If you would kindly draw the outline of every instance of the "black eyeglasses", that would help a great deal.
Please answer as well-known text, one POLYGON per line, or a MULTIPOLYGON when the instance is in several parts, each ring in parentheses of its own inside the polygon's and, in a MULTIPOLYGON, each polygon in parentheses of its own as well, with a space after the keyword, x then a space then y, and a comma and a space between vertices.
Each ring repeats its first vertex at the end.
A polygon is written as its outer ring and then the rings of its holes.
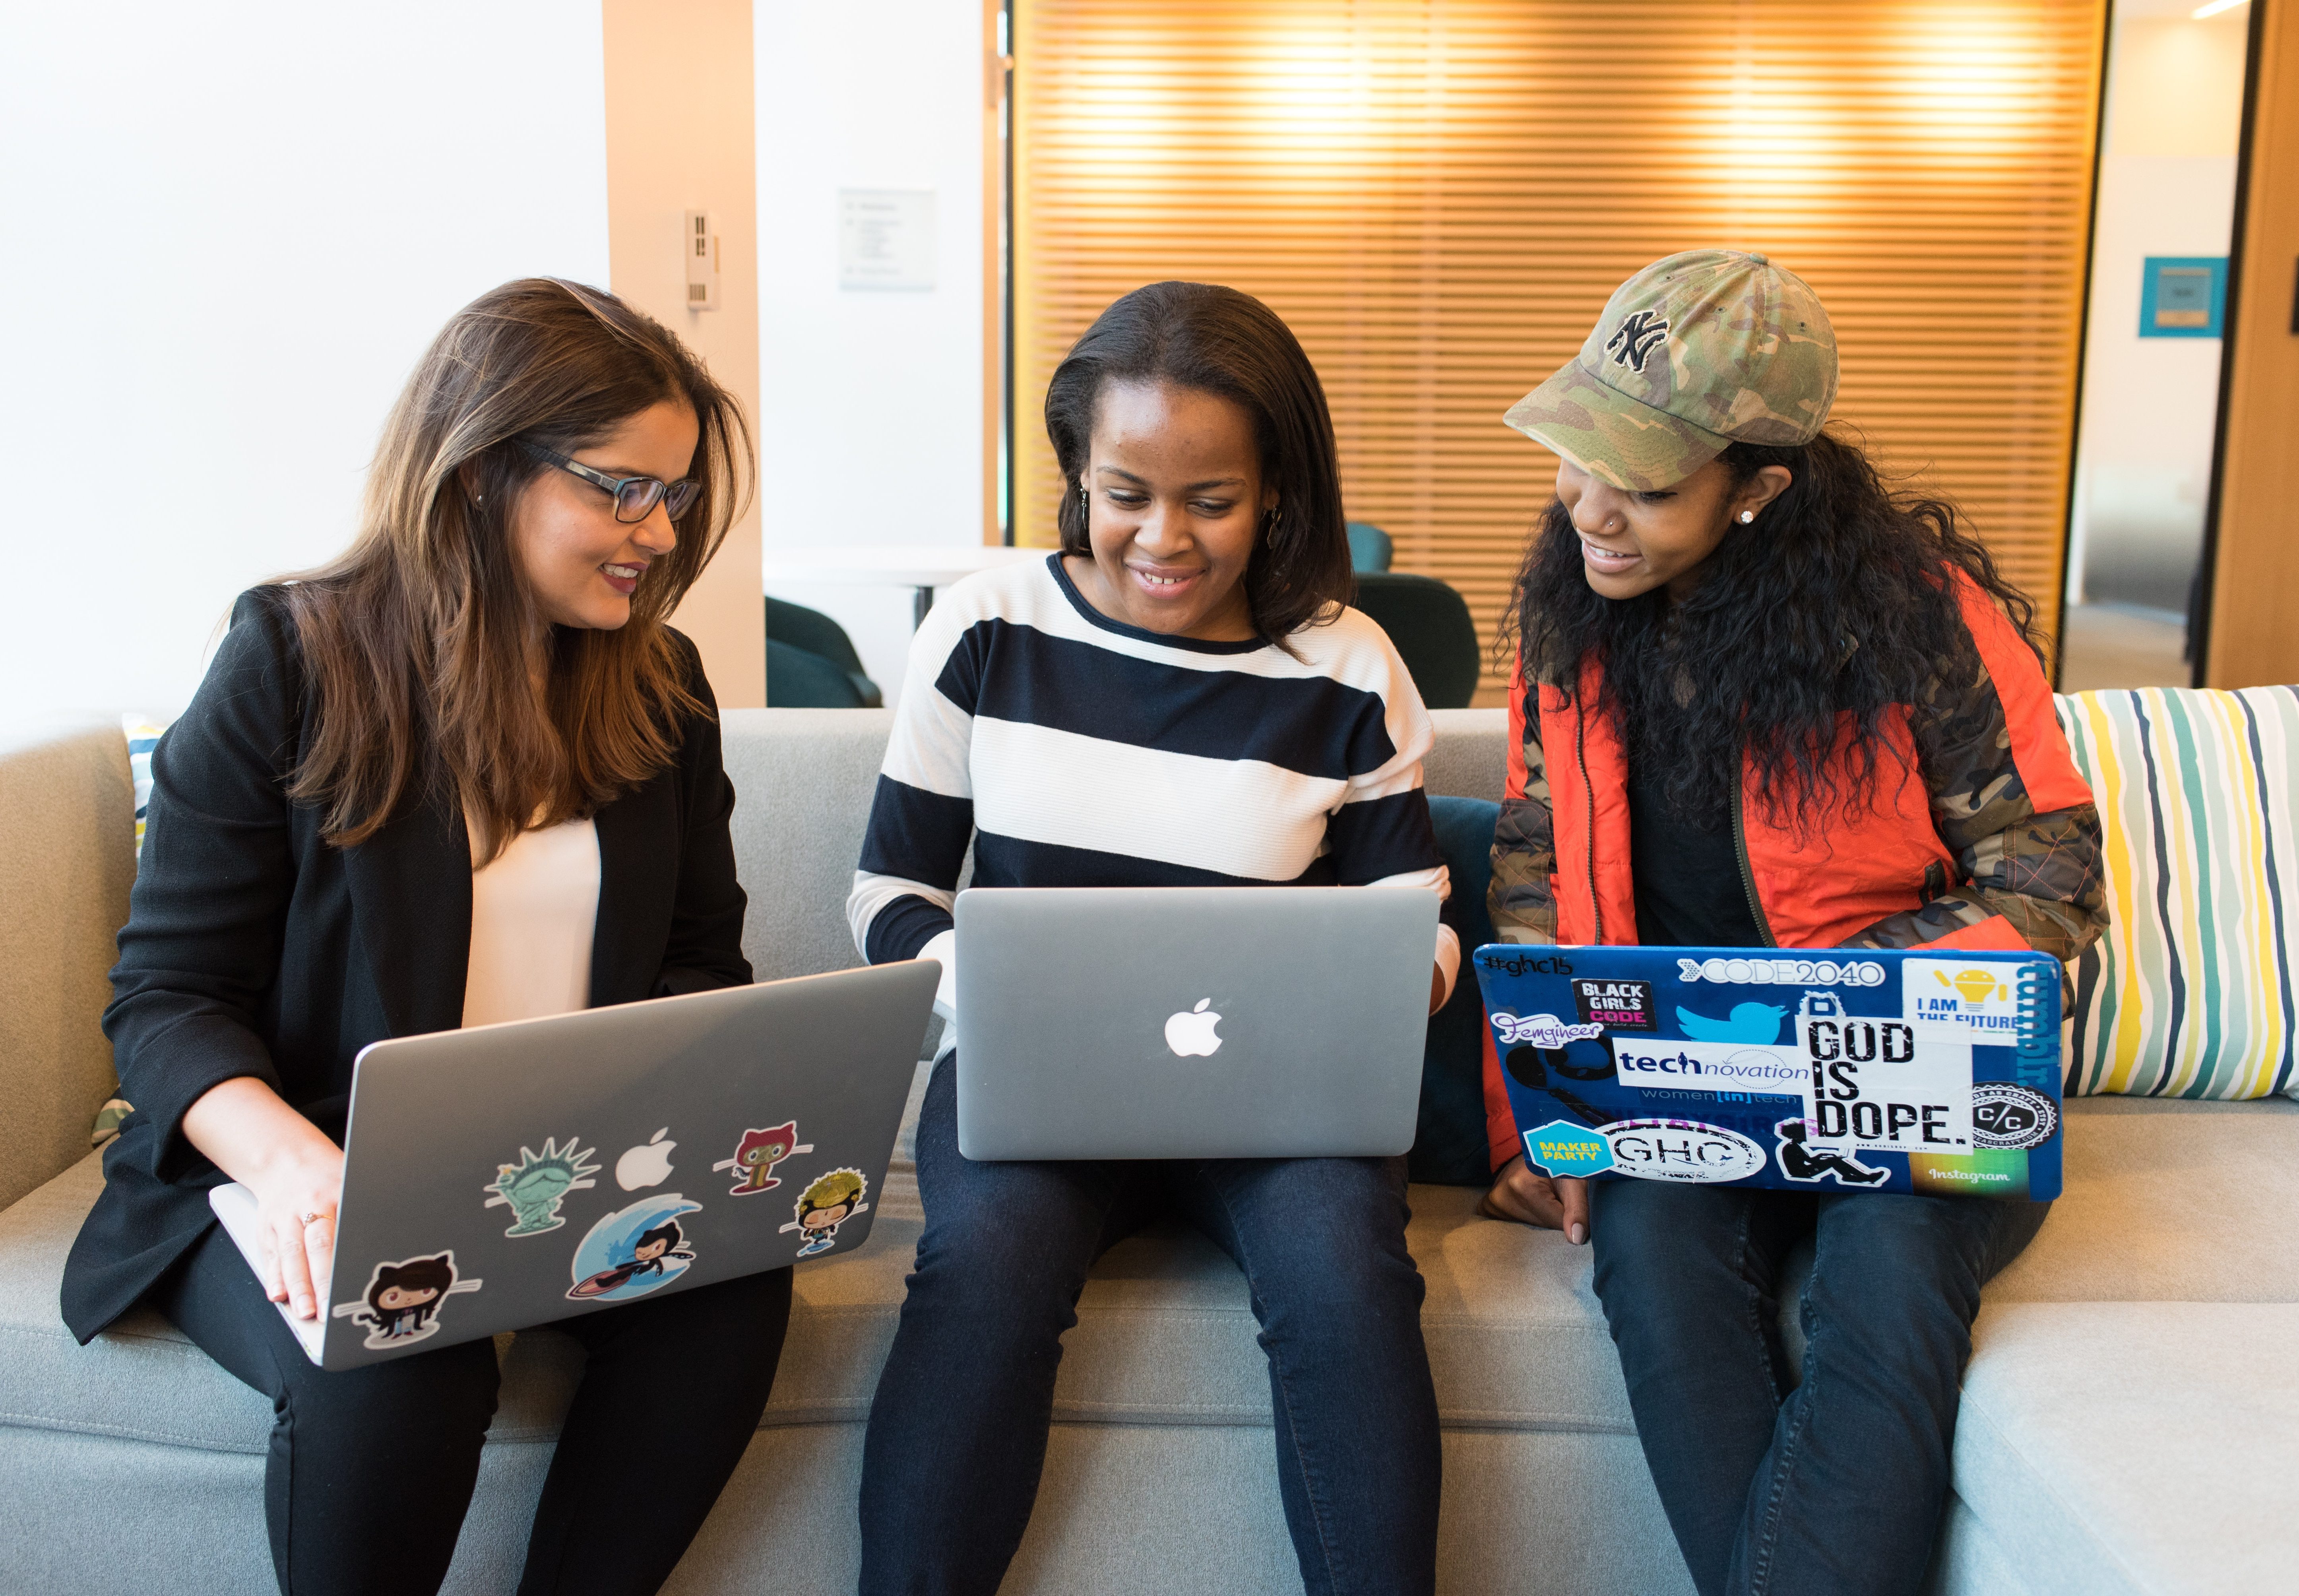
POLYGON ((692 507, 702 484, 689 478, 668 484, 652 476, 612 476, 579 463, 569 457, 522 439, 521 444, 529 453, 602 489, 613 498, 617 521, 631 525, 643 521, 660 501, 665 504, 669 519, 676 521, 692 507))

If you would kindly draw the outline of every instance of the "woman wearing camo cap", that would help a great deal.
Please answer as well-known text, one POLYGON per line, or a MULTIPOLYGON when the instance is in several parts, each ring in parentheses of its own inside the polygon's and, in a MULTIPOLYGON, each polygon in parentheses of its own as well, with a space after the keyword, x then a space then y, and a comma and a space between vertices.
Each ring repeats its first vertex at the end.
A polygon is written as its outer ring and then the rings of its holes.
MULTIPOLYGON (((1656 261, 1621 286, 1577 356, 1505 418, 1560 456, 1556 487, 1519 576, 1509 780, 1494 851, 1491 914, 1503 939, 1526 943, 2037 949, 2071 962, 2104 929, 2097 815, 2055 722, 2025 599, 2004 580, 1950 504, 1888 489, 1857 444, 1822 431, 1838 386, 1834 332, 1810 287, 1761 255, 1702 250, 1656 261)), ((1981 1286, 2033 1236, 2049 1204, 1857 1192, 1783 1192, 1639 1181, 1552 1180, 1526 1165, 1490 1054, 1485 1080, 1494 1175, 1483 1211, 1588 1241, 1647 1462, 1698 1592, 1849 1595, 1918 1590, 1945 1502, 1958 1389, 1981 1286), (1817 1260, 1799 1307, 1809 1341, 1800 1385, 1789 1374, 1776 1332, 1783 1261, 1807 1236, 1817 1260)))

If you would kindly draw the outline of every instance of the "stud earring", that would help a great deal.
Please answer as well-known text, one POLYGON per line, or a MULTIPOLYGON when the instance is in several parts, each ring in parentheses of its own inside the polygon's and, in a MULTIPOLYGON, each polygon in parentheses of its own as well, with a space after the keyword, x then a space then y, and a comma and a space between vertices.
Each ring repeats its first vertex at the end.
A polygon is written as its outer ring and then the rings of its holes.
POLYGON ((1744 525, 1753 523, 1756 513, 1753 510, 1743 510, 1738 517, 1740 523, 1744 525))

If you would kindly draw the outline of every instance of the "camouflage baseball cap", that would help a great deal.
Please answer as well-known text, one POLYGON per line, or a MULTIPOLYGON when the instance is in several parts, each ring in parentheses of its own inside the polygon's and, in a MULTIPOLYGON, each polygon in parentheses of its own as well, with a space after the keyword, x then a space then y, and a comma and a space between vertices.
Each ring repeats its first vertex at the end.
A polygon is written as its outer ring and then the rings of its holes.
POLYGON ((1505 413, 1508 424, 1624 491, 1654 491, 1668 487, 1700 468, 1733 442, 1795 445, 1809 442, 1826 422, 1838 386, 1838 360, 1832 327, 1819 299, 1802 279, 1757 254, 1707 250, 1675 253, 1644 269, 1617 288, 1576 358, 1505 413))

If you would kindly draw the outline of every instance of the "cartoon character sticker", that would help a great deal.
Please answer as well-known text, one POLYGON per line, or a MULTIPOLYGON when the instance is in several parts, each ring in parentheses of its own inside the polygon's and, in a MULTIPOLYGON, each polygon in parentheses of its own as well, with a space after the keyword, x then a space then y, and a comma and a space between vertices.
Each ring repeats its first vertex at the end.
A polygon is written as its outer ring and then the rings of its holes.
POLYGON ((1790 1180, 1815 1183, 1830 1176, 1841 1186, 1871 1187, 1889 1179, 1890 1170, 1868 1167, 1858 1161, 1856 1151, 1848 1153, 1824 1147, 1815 1149, 1806 1144, 1813 1126, 1805 1119, 1798 1118, 1780 1121, 1775 1126, 1778 1160, 1782 1172, 1790 1180))
POLYGON ((333 1316, 352 1318, 369 1329, 363 1344, 371 1351, 409 1346, 434 1336, 440 1327, 437 1317, 449 1294, 479 1291, 482 1280, 459 1278, 452 1251, 376 1265, 361 1300, 334 1306, 333 1316))
POLYGON ((562 1146, 547 1138, 541 1155, 522 1145, 518 1163, 499 1164, 496 1180, 481 1189, 494 1194, 484 1206, 509 1206, 515 1221, 503 1234, 513 1238, 544 1234, 561 1227, 566 1222, 559 1211, 562 1201, 569 1192, 593 1187, 595 1183, 587 1178, 601 1167, 588 1162, 596 1149, 577 1150, 579 1138, 570 1137, 562 1146))
POLYGON ((858 1170, 849 1167, 828 1171, 808 1184, 796 1202, 794 1220, 778 1228, 784 1232, 797 1230, 808 1239, 796 1256, 803 1259, 831 1249, 838 1228, 847 1220, 867 1210, 866 1177, 858 1170))
POLYGON ((621 1302, 644 1295, 676 1279, 691 1267, 696 1254, 688 1245, 679 1218, 700 1211, 701 1205, 674 1193, 654 1195, 607 1215, 594 1224, 577 1248, 570 1266, 571 1286, 566 1295, 575 1301, 621 1302))
POLYGON ((813 1152, 812 1144, 798 1144, 795 1121, 766 1129, 745 1129, 732 1158, 713 1164, 714 1171, 738 1171, 730 1195, 755 1195, 782 1185, 781 1179, 770 1173, 775 1165, 793 1156, 813 1152))

